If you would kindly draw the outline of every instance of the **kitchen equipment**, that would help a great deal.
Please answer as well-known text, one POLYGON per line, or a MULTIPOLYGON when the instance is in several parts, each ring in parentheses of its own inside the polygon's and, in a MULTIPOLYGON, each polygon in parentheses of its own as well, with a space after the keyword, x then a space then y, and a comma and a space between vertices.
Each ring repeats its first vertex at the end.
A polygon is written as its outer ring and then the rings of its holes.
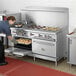
POLYGON ((15 50, 14 49, 13 54, 19 55, 18 54, 21 56, 22 54, 22 56, 26 55, 30 56, 34 56, 34 60, 36 57, 48 60, 55 61, 57 66, 57 61, 59 61, 63 56, 63 39, 62 41, 63 35, 62 37, 63 33, 62 35, 62 30, 54 31, 47 31, 36 29, 29 29, 25 28, 27 29, 23 28, 12 28, 11 31, 12 31, 12 35, 18 42, 18 44, 14 44, 14 48, 19 48, 15 50))
POLYGON ((20 28, 22 27, 22 24, 15 24, 15 27, 20 28))
MULTIPOLYGON (((32 47, 31 54, 28 55, 30 56, 34 56, 34 60, 37 57, 43 59, 49 60, 51 61, 55 61, 57 66, 57 61, 58 61, 63 57, 64 51, 65 50, 66 52, 66 34, 68 31, 68 22, 69 18, 68 20, 69 17, 68 12, 68 8, 40 8, 42 7, 33 9, 29 8, 25 8, 25 9, 21 11, 21 16, 22 20, 20 21, 23 21, 25 23, 24 27, 20 28, 16 28, 15 31, 11 31, 13 32, 12 34, 16 39, 16 37, 19 38, 28 38, 32 40, 32 47), (25 26, 27 25, 28 27, 25 26), (38 48, 35 48, 36 47, 38 48)), ((19 43, 15 48, 19 48, 17 46, 19 46, 19 43)), ((23 44, 20 48, 20 50, 23 46, 23 44)), ((26 47, 25 50, 27 50, 26 47)), ((21 50, 20 52, 22 52, 21 50)))
POLYGON ((16 22, 14 26, 17 28, 22 28, 24 24, 21 22, 16 22))
MULTIPOLYGON (((76 56, 76 32, 70 35, 67 35, 68 45, 68 62, 70 65, 74 64, 72 65, 76 65, 76 58, 75 60, 76 56)), ((76 31, 75 29, 74 31, 76 31)))
POLYGON ((14 44, 14 47, 16 47, 24 49, 31 50, 32 48, 31 49, 32 45, 32 40, 30 39, 19 37, 15 37, 15 39, 17 42, 17 44, 14 44))
MULTIPOLYGON (((43 32, 39 31, 33 31, 31 32, 33 36, 32 37, 32 50, 34 58, 34 61, 36 57, 39 58, 45 59, 48 60, 55 61, 56 63, 57 66, 57 61, 59 61, 63 56, 63 43, 62 39, 63 35, 62 37, 62 31, 56 32, 49 32, 51 31, 46 32, 42 31, 43 32), (35 34, 36 34, 36 35, 35 36, 35 34)), ((31 38, 31 35, 30 36, 31 38)))
POLYGON ((32 40, 29 38, 27 38, 27 32, 25 31, 21 28, 11 28, 11 31, 12 35, 17 42, 17 44, 11 44, 9 45, 13 47, 9 47, 11 48, 9 49, 10 48, 6 49, 6 53, 7 52, 11 53, 12 52, 12 54, 13 54, 20 57, 26 55, 30 53, 32 53, 32 40), (8 51, 11 49, 12 51, 8 51))

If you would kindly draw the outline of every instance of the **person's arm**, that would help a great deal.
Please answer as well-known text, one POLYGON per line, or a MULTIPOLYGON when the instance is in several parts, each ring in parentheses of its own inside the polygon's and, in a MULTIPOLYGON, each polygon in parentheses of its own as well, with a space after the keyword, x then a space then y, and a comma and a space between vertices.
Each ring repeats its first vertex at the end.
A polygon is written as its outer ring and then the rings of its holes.
POLYGON ((4 32, 6 35, 8 39, 12 40, 13 38, 12 37, 10 28, 7 26, 5 27, 3 27, 4 32))
POLYGON ((13 43, 17 44, 17 41, 12 37, 10 28, 9 27, 5 27, 7 28, 4 28, 5 33, 8 39, 12 41, 13 43))

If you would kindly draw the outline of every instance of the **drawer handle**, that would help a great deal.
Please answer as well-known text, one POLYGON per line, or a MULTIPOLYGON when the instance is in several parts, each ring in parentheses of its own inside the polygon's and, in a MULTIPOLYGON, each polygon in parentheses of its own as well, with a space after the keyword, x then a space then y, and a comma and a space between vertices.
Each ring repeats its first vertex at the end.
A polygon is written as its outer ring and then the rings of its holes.
POLYGON ((40 49, 43 51, 45 51, 45 49, 43 48, 40 49))

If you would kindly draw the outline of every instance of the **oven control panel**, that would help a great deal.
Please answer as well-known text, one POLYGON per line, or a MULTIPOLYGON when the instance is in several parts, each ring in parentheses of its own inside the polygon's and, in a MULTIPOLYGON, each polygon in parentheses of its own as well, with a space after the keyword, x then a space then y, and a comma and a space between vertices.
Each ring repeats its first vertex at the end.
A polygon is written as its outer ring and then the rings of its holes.
POLYGON ((13 28, 12 27, 11 32, 13 36, 18 36, 30 38, 38 39, 49 40, 55 42, 57 39, 56 35, 57 36, 55 33, 51 33, 50 31, 50 33, 44 32, 39 32, 27 31, 23 29, 19 28, 13 28))
POLYGON ((40 39, 48 40, 53 41, 55 42, 56 40, 56 34, 52 34, 42 33, 34 32, 30 32, 30 34, 29 34, 31 38, 40 39))
POLYGON ((23 29, 19 28, 11 28, 11 32, 13 36, 17 36, 26 37, 28 36, 28 32, 23 29))
POLYGON ((22 29, 17 29, 16 32, 17 35, 22 36, 26 36, 26 31, 25 31, 22 29))

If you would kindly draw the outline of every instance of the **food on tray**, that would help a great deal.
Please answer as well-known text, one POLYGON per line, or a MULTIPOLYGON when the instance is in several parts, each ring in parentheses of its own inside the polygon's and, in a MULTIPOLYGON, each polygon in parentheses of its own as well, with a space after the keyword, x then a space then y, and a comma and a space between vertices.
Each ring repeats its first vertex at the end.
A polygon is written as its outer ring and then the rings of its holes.
POLYGON ((51 27, 43 26, 42 29, 44 30, 53 31, 57 31, 61 29, 57 27, 51 27))
POLYGON ((20 38, 21 39, 17 39, 16 41, 21 44, 26 44, 27 45, 32 43, 32 40, 28 39, 24 39, 20 38))
POLYGON ((47 30, 56 31, 58 31, 60 29, 56 27, 47 27, 47 30))
POLYGON ((53 31, 58 31, 60 29, 57 27, 47 27, 46 30, 53 31))

